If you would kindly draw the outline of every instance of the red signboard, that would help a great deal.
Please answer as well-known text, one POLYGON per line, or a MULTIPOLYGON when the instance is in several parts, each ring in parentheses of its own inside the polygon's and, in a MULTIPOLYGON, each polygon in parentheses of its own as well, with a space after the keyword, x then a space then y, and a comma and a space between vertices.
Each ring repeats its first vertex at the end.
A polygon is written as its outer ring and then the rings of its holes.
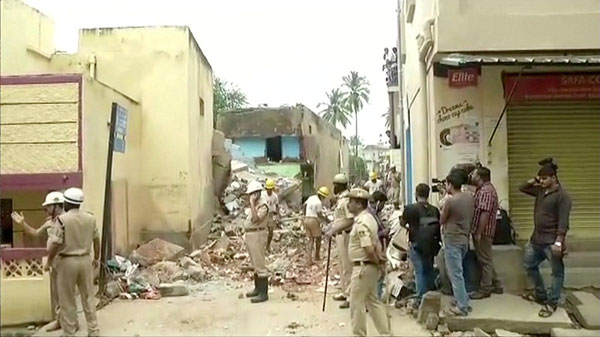
POLYGON ((471 86, 477 86, 478 78, 478 73, 477 69, 473 68, 465 68, 461 69, 454 70, 452 69, 448 70, 449 87, 454 88, 461 88, 471 86))
POLYGON ((546 74, 524 75, 520 77, 512 74, 504 78, 504 95, 507 100, 514 88, 514 92, 509 101, 514 102, 537 101, 562 101, 585 100, 600 100, 600 73, 564 73, 562 74, 546 74))

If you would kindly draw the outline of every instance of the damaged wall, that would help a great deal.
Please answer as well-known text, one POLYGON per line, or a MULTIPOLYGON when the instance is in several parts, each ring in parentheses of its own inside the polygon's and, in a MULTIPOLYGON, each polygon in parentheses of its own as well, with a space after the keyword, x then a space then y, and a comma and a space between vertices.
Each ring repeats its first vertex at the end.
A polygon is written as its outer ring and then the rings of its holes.
POLYGON ((217 128, 225 133, 227 138, 232 138, 236 144, 240 145, 245 154, 255 157, 265 156, 266 138, 281 136, 282 150, 282 157, 305 160, 311 160, 316 165, 315 187, 323 185, 331 187, 333 176, 340 172, 348 173, 348 146, 340 131, 301 104, 291 107, 267 108, 251 108, 232 111, 219 118, 217 128))

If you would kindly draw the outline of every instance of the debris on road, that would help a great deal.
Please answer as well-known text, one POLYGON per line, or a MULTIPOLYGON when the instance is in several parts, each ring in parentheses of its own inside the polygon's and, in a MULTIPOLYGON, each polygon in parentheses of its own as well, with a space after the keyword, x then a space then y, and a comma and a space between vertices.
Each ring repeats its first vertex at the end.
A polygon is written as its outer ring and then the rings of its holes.
POLYGON ((160 292, 161 296, 165 297, 186 296, 190 293, 187 287, 184 283, 178 283, 180 282, 176 283, 170 283, 160 284, 158 288, 160 292))
POLYGON ((174 244, 158 238, 157 238, 137 248, 130 254, 129 259, 133 264, 138 264, 143 267, 146 267, 162 261, 170 261, 174 260, 184 253, 184 248, 174 244))

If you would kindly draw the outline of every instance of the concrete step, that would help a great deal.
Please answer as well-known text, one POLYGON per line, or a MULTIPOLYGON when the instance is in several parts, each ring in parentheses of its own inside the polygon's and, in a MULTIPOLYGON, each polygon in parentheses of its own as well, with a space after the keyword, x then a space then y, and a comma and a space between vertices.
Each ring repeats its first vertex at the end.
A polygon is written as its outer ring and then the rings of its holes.
MULTIPOLYGON (((593 287, 600 287, 600 267, 590 268, 580 267, 576 267, 572 268, 567 266, 565 269, 565 282, 564 286, 567 288, 579 289, 592 286, 593 287)), ((551 277, 551 270, 549 266, 541 269, 540 270, 541 273, 546 285, 550 287, 551 277)))

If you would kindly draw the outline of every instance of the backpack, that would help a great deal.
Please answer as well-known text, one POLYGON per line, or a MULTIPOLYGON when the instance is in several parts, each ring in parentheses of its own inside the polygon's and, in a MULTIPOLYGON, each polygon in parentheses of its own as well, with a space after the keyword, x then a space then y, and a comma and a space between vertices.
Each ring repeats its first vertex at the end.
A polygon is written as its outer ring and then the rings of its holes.
POLYGON ((503 209, 498 209, 498 214, 496 220, 496 227, 493 245, 507 245, 516 243, 516 235, 510 218, 507 211, 503 209))
POLYGON ((441 247, 440 228, 440 223, 434 211, 434 207, 430 205, 423 205, 423 207, 419 209, 420 213, 419 222, 419 228, 415 242, 415 248, 419 253, 425 257, 432 257, 438 254, 441 247))

